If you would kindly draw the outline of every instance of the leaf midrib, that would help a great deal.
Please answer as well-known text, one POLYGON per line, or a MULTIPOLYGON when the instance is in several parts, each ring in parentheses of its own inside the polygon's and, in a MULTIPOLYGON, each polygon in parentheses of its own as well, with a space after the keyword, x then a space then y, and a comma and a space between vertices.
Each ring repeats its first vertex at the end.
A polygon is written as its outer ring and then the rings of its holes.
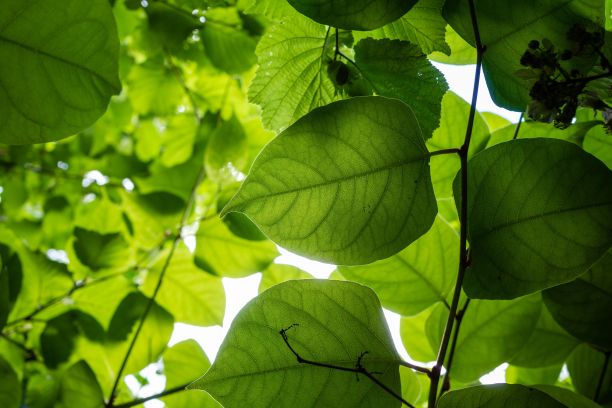
POLYGON ((343 176, 317 183, 311 184, 306 186, 298 187, 282 191, 265 194, 249 199, 244 200, 238 204, 234 204, 223 209, 220 216, 223 216, 229 212, 233 211, 237 211, 236 208, 244 208, 251 203, 259 200, 263 200, 284 195, 302 192, 340 183, 359 178, 366 177, 373 174, 390 170, 426 160, 432 155, 428 152, 420 157, 409 159, 357 173, 346 176, 343 176))
POLYGON ((58 61, 62 63, 76 68, 84 71, 99 79, 114 91, 118 91, 118 88, 100 74, 94 71, 90 68, 75 62, 71 61, 59 56, 51 54, 41 49, 32 47, 32 46, 23 43, 0 34, 0 40, 18 47, 23 49, 29 52, 35 56, 42 56, 58 61))

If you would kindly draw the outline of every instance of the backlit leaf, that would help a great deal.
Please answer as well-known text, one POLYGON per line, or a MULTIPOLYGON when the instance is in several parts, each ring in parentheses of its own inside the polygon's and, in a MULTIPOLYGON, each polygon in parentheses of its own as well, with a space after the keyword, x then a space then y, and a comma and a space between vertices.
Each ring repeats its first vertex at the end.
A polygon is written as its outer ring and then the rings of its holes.
POLYGON ((400 99, 409 106, 414 112, 425 139, 429 139, 434 131, 440 125, 440 114, 442 97, 449 88, 443 75, 430 63, 420 49, 415 45, 402 41, 363 39, 355 47, 355 61, 359 68, 360 73, 369 81, 377 94, 383 96, 400 99))
POLYGON ((66 0, 60 8, 54 0, 39 0, 34 3, 17 0, 4 0, 0 9, 0 59, 4 62, 0 69, 0 116, 4 119, 0 128, 0 143, 23 144, 38 143, 61 139, 88 127, 105 112, 111 96, 121 89, 118 76, 118 55, 119 43, 111 8, 107 0, 66 0))
MULTIPOLYGON (((573 144, 555 139, 519 139, 492 147, 477 155, 469 163, 468 196, 468 226, 472 264, 468 270, 463 286, 468 296, 475 298, 488 298, 509 299, 567 282, 582 274, 605 253, 612 244, 612 172, 602 163, 573 144)), ((458 177, 455 181, 455 199, 460 198, 458 177)))
POLYGON ((334 85, 327 74, 327 62, 329 51, 329 43, 332 39, 325 27, 304 18, 285 19, 271 27, 258 44, 256 52, 259 66, 256 75, 249 88, 248 95, 251 102, 258 104, 262 107, 262 121, 268 129, 277 130, 284 128, 314 108, 327 104, 337 99, 334 85))
POLYGON ((391 257, 368 265, 352 266, 342 266, 338 268, 342 275, 349 280, 355 281, 368 286, 376 292, 385 308, 406 316, 415 315, 437 302, 446 302, 446 297, 452 286, 456 272, 456 264, 458 257, 459 239, 455 231, 438 217, 432 227, 426 234, 405 249, 391 257))
POLYGON ((298 363, 278 331, 299 323, 287 331, 288 342, 304 358, 320 362, 353 368, 363 351, 368 351, 361 361, 366 369, 379 372, 376 378, 396 392, 400 391, 399 367, 395 350, 378 301, 371 290, 354 283, 334 281, 303 280, 286 282, 270 288, 248 304, 235 319, 211 369, 190 388, 205 389, 225 406, 247 406, 251 407, 286 406, 294 404, 296 400, 303 406, 353 407, 358 406, 399 407, 399 402, 375 384, 365 378, 358 379, 354 373, 298 363))
POLYGON ((587 272, 574 281, 546 290, 542 293, 545 304, 555 320, 572 335, 583 341, 600 347, 607 350, 612 350, 612 276, 611 272, 612 262, 612 251, 609 251, 587 272))
POLYGON ((349 30, 370 30, 378 28, 394 21, 410 10, 415 4, 417 0, 332 0, 324 2, 316 0, 287 0, 291 5, 301 13, 311 18, 319 23, 349 30))
POLYGON ((400 101, 379 97, 361 97, 338 102, 318 109, 305 116, 267 145, 252 166, 250 173, 237 194, 222 212, 238 211, 246 213, 270 239, 295 253, 338 264, 362 264, 387 257, 397 252, 425 233, 432 225, 437 211, 428 166, 429 158, 420 129, 412 111, 400 101), (398 206, 397 202, 408 203, 398 206))

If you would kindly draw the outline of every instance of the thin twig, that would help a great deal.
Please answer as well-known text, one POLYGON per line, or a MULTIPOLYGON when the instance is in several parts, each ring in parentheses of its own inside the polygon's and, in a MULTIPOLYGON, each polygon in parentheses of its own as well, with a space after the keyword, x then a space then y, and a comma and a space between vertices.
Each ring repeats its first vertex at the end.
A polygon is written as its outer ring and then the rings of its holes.
POLYGON ((461 325, 462 322, 470 302, 470 299, 468 298, 463 308, 457 313, 456 318, 457 323, 454 331, 446 366, 446 370, 443 383, 442 389, 440 395, 450 388, 450 374, 457 344, 457 342, 461 325))
POLYGON ((604 379, 605 379, 610 361, 611 353, 612 352, 608 351, 603 354, 605 355, 604 362, 598 381, 596 389, 593 400, 596 402, 600 399, 601 395, 600 395, 603 387, 604 379))
POLYGON ((440 377, 457 313, 458 305, 460 298, 464 276, 469 264, 467 245, 468 199, 468 176, 467 171, 468 154, 474 123, 483 55, 486 48, 482 45, 477 19, 477 15, 473 0, 469 0, 470 13, 477 51, 477 57, 475 77, 469 116, 464 142, 460 149, 461 169, 461 194, 460 217, 461 228, 460 233, 460 258, 457 278, 449 312, 435 365, 432 369, 431 382, 428 403, 429 408, 434 408, 437 402, 438 388, 440 377))
POLYGON ((299 353, 292 347, 288 339, 287 331, 299 324, 293 324, 287 328, 280 330, 279 333, 282 337, 285 343, 300 364, 306 364, 324 368, 360 374, 364 375, 389 394, 410 408, 415 408, 414 406, 405 400, 393 390, 379 380, 362 365, 362 359, 367 353, 367 351, 362 353, 357 359, 357 363, 355 367, 347 367, 318 362, 301 357, 299 353))
POLYGON ((400 365, 406 367, 418 372, 425 374, 428 376, 432 375, 431 374, 431 370, 425 367, 419 366, 405 361, 400 359, 399 364, 400 365))
POLYGON ((521 112, 518 122, 515 128, 514 134, 512 140, 514 140, 518 138, 519 133, 524 116, 524 112, 521 112))
POLYGON ((180 392, 186 391, 186 387, 192 383, 190 382, 164 391, 157 394, 142 398, 136 399, 132 401, 116 405, 114 405, 114 408, 128 408, 136 406, 144 403, 151 400, 160 398, 180 392))
POLYGON ((460 149, 458 148, 448 148, 450 149, 445 149, 434 151, 429 153, 429 156, 433 156, 451 154, 458 154, 460 153, 460 149))

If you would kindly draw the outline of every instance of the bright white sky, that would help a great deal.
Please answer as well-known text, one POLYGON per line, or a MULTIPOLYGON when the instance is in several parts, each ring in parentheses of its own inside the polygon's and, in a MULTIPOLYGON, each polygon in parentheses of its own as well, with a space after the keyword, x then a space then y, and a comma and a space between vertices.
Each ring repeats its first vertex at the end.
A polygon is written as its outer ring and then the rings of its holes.
MULTIPOLYGON (((223 282, 226 292, 227 303, 223 327, 217 326, 205 328, 176 323, 170 346, 190 338, 195 339, 205 351, 212 362, 234 318, 243 306, 257 295, 261 274, 256 274, 245 278, 237 279, 224 278, 223 282)), ((451 90, 467 101, 471 100, 475 65, 457 66, 434 63, 437 68, 444 74, 451 90)), ((281 255, 276 261, 277 263, 292 264, 308 272, 317 278, 327 278, 335 266, 309 260, 280 249, 281 255)), ((487 111, 492 112, 504 117, 514 123, 518 121, 520 114, 497 107, 492 101, 482 75, 481 79, 477 104, 477 109, 482 112, 487 111)), ((163 390, 165 381, 163 377, 155 374, 158 365, 151 365, 140 373, 150 380, 150 384, 139 391, 139 396, 144 397, 155 394, 163 390)), ((410 360, 400 339, 400 316, 395 313, 385 310, 385 315, 398 352, 403 359, 410 360)), ((480 378, 483 383, 491 383, 504 382, 504 375, 507 364, 480 378)), ((146 403, 145 408, 157 408, 165 406, 159 401, 152 400, 146 403)), ((128 377, 128 385, 133 390, 139 389, 136 379, 128 377)))

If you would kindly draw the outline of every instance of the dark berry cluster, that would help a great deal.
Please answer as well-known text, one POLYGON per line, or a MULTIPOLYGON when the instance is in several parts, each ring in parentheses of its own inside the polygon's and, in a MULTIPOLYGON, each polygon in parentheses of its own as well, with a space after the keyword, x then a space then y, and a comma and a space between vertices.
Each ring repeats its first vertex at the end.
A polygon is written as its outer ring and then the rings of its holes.
POLYGON ((528 116, 535 120, 545 122, 553 122, 558 128, 566 128, 571 124, 579 105, 605 111, 610 108, 592 92, 586 89, 589 82, 610 76, 612 69, 608 60, 601 51, 604 43, 603 31, 599 29, 590 32, 583 26, 576 25, 571 27, 567 33, 567 38, 572 45, 569 49, 557 50, 553 44, 547 39, 529 41, 527 49, 521 57, 520 64, 528 68, 516 73, 525 78, 531 80, 532 84, 530 91, 531 101, 527 110, 528 116), (574 67, 579 65, 571 63, 574 58, 593 58, 597 60, 593 70, 601 73, 591 76, 586 76, 574 67))

